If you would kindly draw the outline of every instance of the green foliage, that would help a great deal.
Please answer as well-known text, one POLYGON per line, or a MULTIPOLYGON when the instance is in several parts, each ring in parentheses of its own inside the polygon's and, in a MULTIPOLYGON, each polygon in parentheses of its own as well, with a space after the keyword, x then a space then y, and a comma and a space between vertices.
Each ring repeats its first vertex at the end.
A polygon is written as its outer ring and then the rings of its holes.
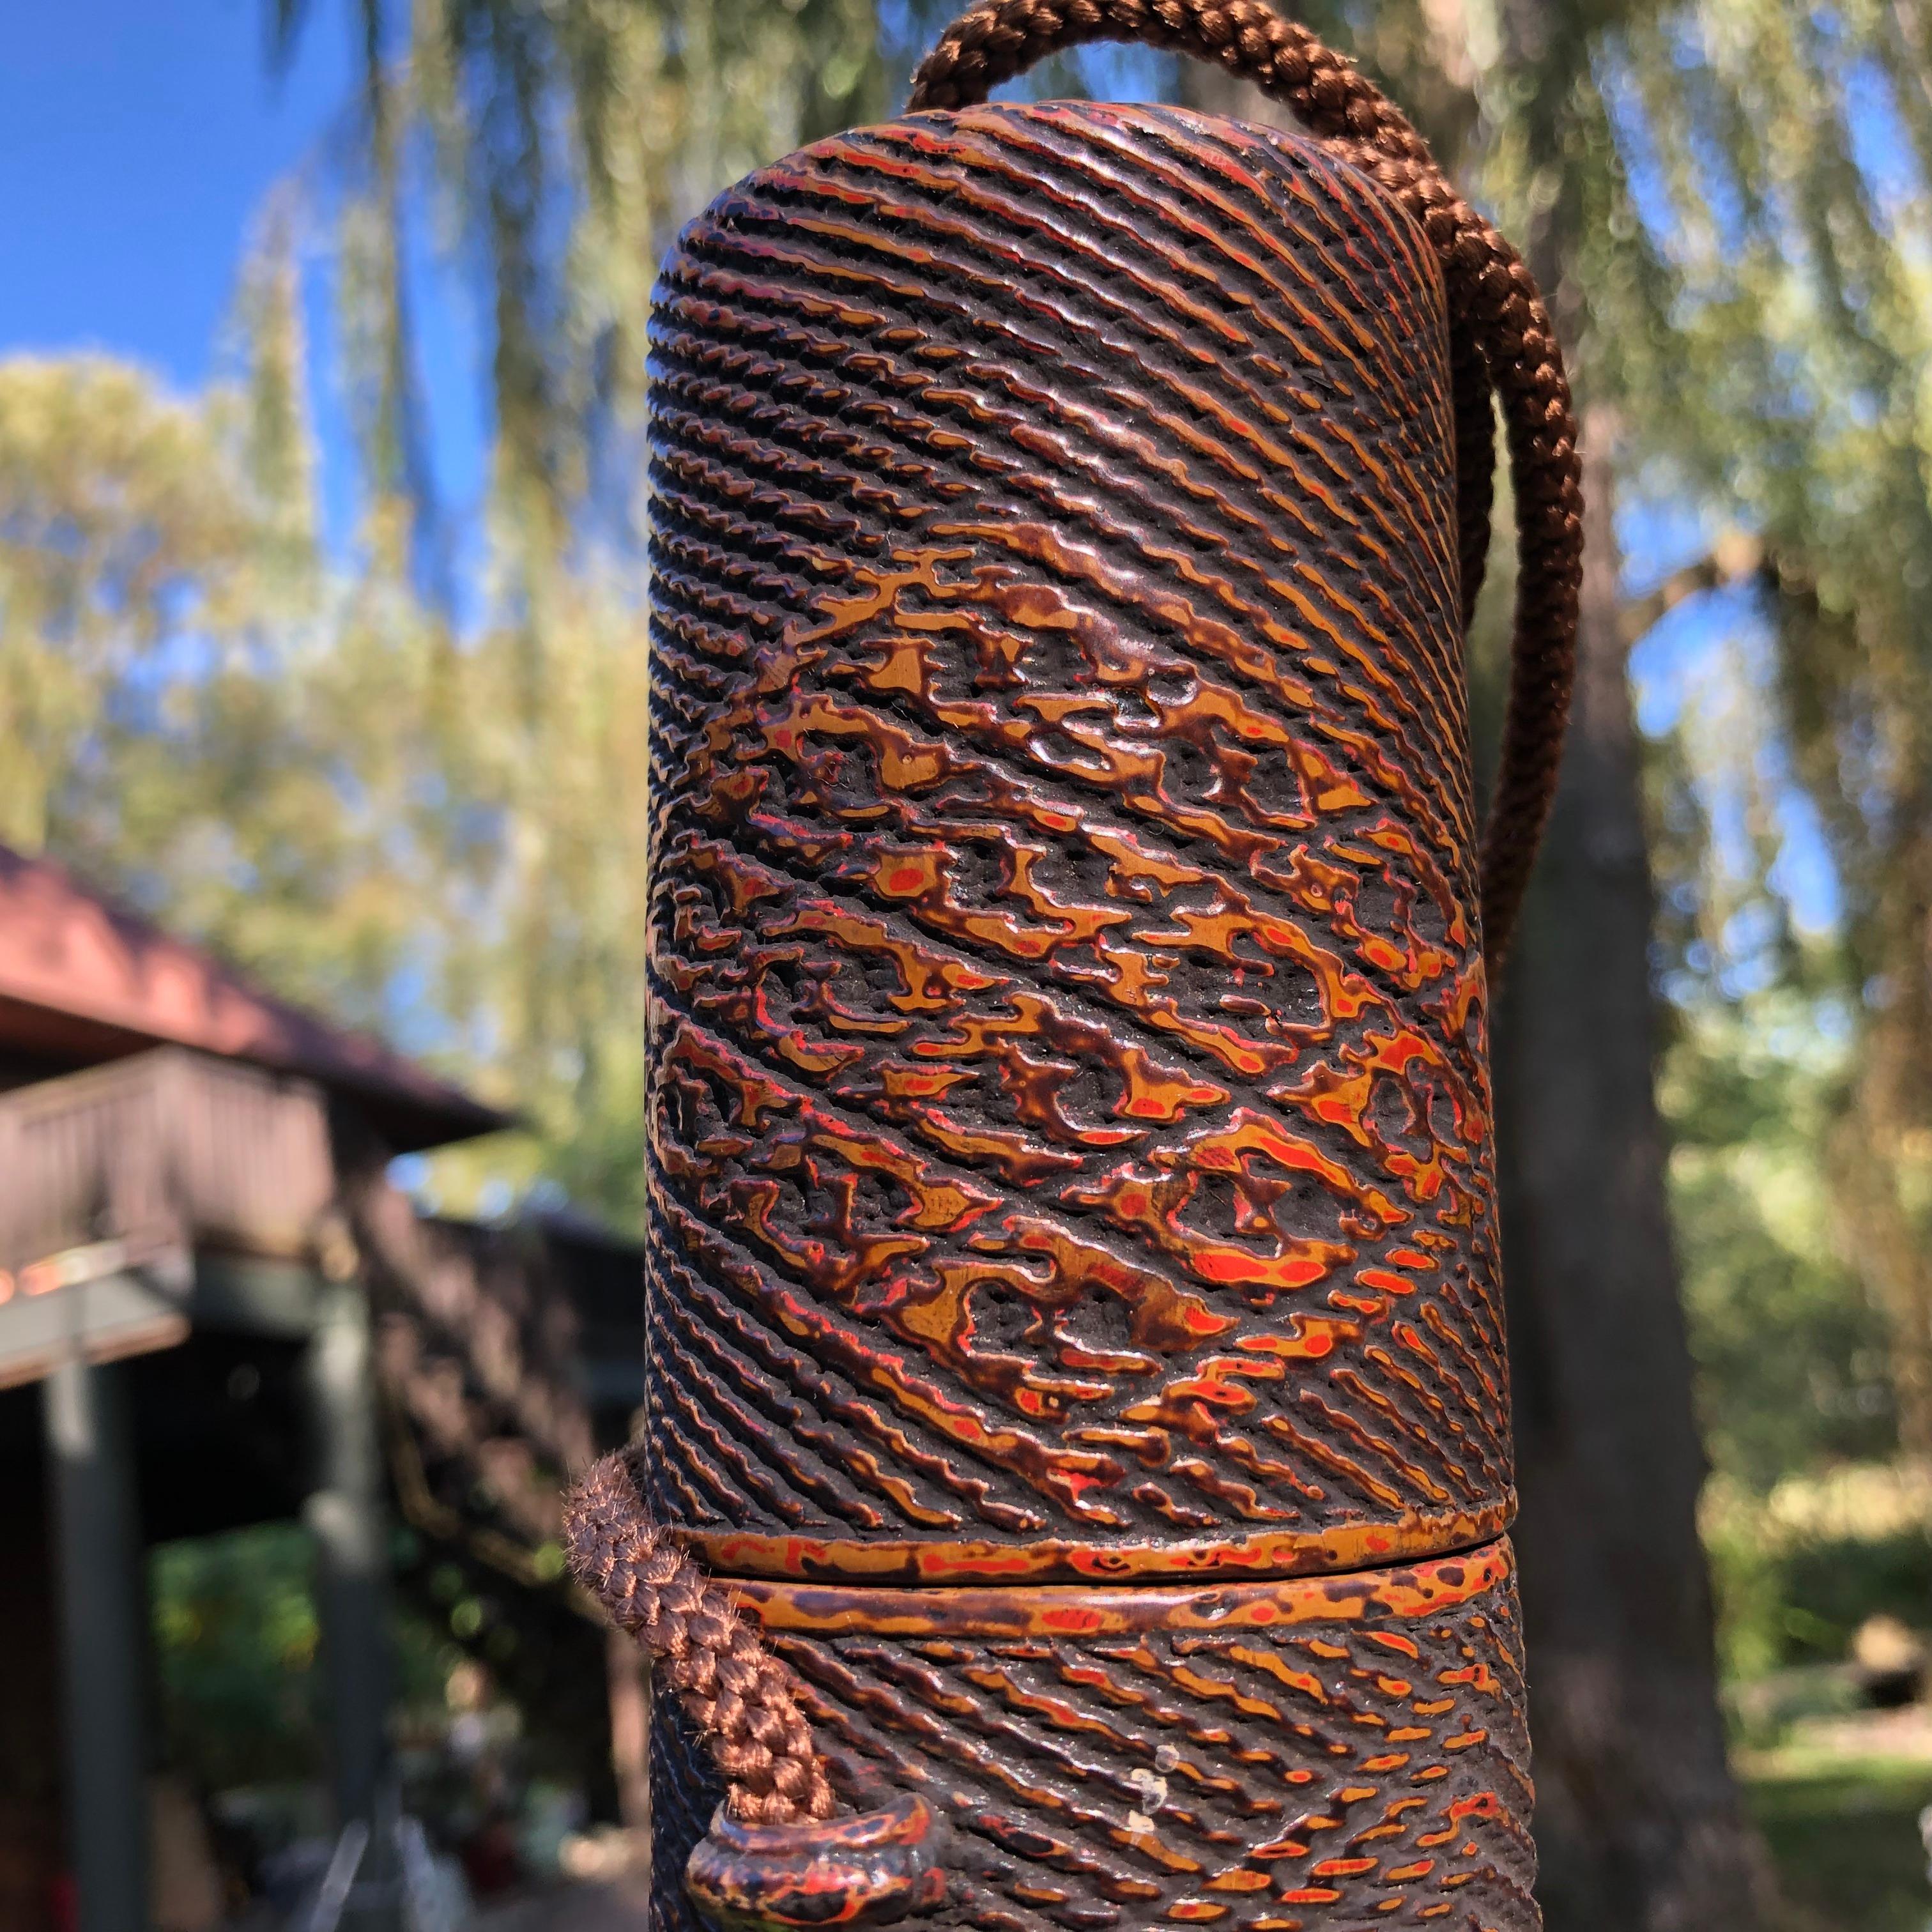
POLYGON ((308 432, 292 347, 272 376, 258 337, 252 407, 238 386, 190 402, 167 396, 138 370, 100 360, 0 362, 0 704, 10 752, 0 783, 0 838, 26 851, 50 850, 298 997, 368 1023, 390 1017, 395 977, 422 943, 424 916, 452 898, 461 878, 460 814, 430 776, 451 737, 447 636, 402 586, 374 572, 352 584, 326 572, 308 540, 308 432))
POLYGON ((1924 1471, 1893 1463, 1840 1463, 1814 1473, 1787 1474, 1768 1492, 1756 1492, 1735 1478, 1719 1474, 1706 1490, 1701 1522, 1718 1598, 1719 1642, 1725 1676, 1734 1684, 1749 1684, 1785 1666, 1841 1661, 1858 1628, 1874 1615, 1888 1615, 1910 1628, 1922 1628, 1932 1591, 1932 1488, 1924 1471))
POLYGON ((206 637, 215 672, 248 647, 260 585, 251 571, 254 514, 214 411, 159 397, 134 372, 98 359, 68 363, 22 358, 0 367, 0 728, 9 752, 0 779, 0 838, 32 848, 44 841, 64 800, 86 782, 141 697, 152 716, 166 718, 182 680, 170 676, 165 647, 190 627, 206 637))
POLYGON ((1744 1684, 1790 1666, 1842 1660, 1858 1628, 1873 1616, 1886 1614, 1913 1628, 1925 1623, 1925 1604, 1932 1599, 1932 1541, 1923 1528, 1900 1528, 1870 1539, 1850 1534, 1767 1547, 1756 1533, 1762 1528, 1744 1512, 1730 1520, 1720 1511, 1706 1534, 1717 1598, 1721 1662, 1727 1681, 1744 1684))
MULTIPOLYGON (((299 1524, 271 1523, 158 1547, 150 1556, 149 1585, 161 1744, 166 1762, 206 1790, 302 1783, 323 1775, 326 1748, 319 1720, 325 1676, 319 1664, 320 1637, 313 1594, 311 1539, 299 1524)), ((405 1711, 442 1710, 445 1681, 464 1653, 410 1603, 398 1602, 392 1616, 392 1657, 398 1702, 405 1711)))
POLYGON ((1922 1932, 1928 1917, 1924 1852, 1920 1844, 1918 1819, 1932 1798, 1932 1770, 1922 1762, 1874 1758, 1781 1766, 1753 1777, 1745 1787, 1749 1809, 1763 1832, 1791 1909, 1790 1932, 1816 1932, 1822 1928, 1856 1928, 1856 1932, 1922 1932))
POLYGON ((274 1524, 159 1548, 152 1557, 150 1576, 161 1724, 169 1762, 186 1769, 210 1789, 293 1780, 316 1774, 322 1751, 314 1711, 318 1633, 309 1583, 310 1551, 307 1534, 296 1524, 274 1524))
POLYGON ((1828 1180, 1818 1158, 1847 1072, 1844 1037, 1798 989, 1778 986, 1736 1006, 1705 1005, 1684 1016, 1665 1061, 1660 1096, 1675 1136, 1670 1178, 1705 1441, 1717 1469, 1751 1489, 1767 1492, 1783 1475, 1838 1460, 1881 1458, 1895 1448, 1884 1321, 1841 1256, 1828 1180))

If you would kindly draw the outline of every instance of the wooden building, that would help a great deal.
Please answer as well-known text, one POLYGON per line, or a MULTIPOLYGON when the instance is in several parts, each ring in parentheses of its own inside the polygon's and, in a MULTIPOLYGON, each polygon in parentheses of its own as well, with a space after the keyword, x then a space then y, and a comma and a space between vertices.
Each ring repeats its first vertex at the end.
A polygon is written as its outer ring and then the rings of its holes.
POLYGON ((502 1619, 542 1628, 526 1660, 602 1692, 603 1640, 571 1597, 554 1551, 560 1480, 604 1438, 622 1436, 641 1388, 636 1251, 584 1227, 556 1223, 495 1229, 421 1220, 385 1178, 391 1159, 500 1130, 507 1117, 370 1040, 323 1023, 88 890, 59 868, 0 850, 0 1925, 20 1932, 52 1927, 63 1886, 77 1898, 80 1932, 141 1932, 147 1922, 148 1624, 144 1552, 155 1542, 298 1516, 313 1536, 334 1804, 342 1819, 375 1815, 387 1774, 386 1600, 399 1540, 486 1577, 502 1619))

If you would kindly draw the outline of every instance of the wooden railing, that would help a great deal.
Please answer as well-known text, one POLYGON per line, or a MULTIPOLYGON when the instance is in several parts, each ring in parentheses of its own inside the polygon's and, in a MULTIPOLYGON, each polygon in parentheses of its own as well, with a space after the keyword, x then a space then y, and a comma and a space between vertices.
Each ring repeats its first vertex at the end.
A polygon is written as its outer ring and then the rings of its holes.
POLYGON ((123 1244, 134 1258, 173 1249, 214 1246, 258 1255, 295 1257, 306 1252, 337 1187, 322 1096, 308 1082, 176 1048, 165 1048, 0 1095, 0 1268, 19 1274, 70 1251, 105 1244, 123 1244))

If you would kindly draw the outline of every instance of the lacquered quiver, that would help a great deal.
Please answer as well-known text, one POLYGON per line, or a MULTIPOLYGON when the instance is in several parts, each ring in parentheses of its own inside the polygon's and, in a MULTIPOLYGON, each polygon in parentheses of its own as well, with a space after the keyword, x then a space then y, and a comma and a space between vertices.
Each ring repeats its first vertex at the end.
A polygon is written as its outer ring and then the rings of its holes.
MULTIPOLYGON (((650 1511, 725 1579, 801 1680, 821 1744, 845 1769, 920 1793, 948 1834, 946 1901, 921 1923, 1005 1932, 1180 1924, 1250 1929, 1533 1926, 1520 1636, 1505 1529, 1512 1509, 1442 284, 1421 233, 1370 183, 1316 143, 1172 110, 1065 104, 922 115, 819 144, 748 178, 687 229, 665 266, 653 310, 650 1422, 638 1469, 650 1511)), ((659 1704, 655 1773, 659 1924, 688 1926, 681 1869, 718 1792, 681 1719, 659 1704)))

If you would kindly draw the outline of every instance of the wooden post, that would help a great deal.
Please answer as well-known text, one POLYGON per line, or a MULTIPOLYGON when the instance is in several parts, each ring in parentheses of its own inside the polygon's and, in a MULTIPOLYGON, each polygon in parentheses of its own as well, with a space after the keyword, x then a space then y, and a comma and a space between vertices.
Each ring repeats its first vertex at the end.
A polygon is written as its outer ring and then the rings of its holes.
MULTIPOLYGON (((315 1481, 303 1514, 314 1542, 316 1603, 326 1691, 332 1789, 338 1827, 361 1820, 373 1834, 358 1877, 377 1882, 391 1869, 382 1801, 388 1768, 387 1718, 391 1678, 387 1620, 388 1554, 368 1307, 362 1285, 353 1278, 331 1281, 321 1294, 307 1367, 315 1481)), ((364 1928, 394 1922, 393 1907, 370 1904, 373 1892, 358 1890, 344 1923, 364 1928)))
POLYGON ((143 1724, 144 1604, 140 1526, 123 1373, 119 1366, 91 1364, 76 1352, 55 1369, 43 1383, 59 1599, 69 1858, 78 1887, 79 1932, 143 1932, 147 1922, 147 1856, 143 1724))

